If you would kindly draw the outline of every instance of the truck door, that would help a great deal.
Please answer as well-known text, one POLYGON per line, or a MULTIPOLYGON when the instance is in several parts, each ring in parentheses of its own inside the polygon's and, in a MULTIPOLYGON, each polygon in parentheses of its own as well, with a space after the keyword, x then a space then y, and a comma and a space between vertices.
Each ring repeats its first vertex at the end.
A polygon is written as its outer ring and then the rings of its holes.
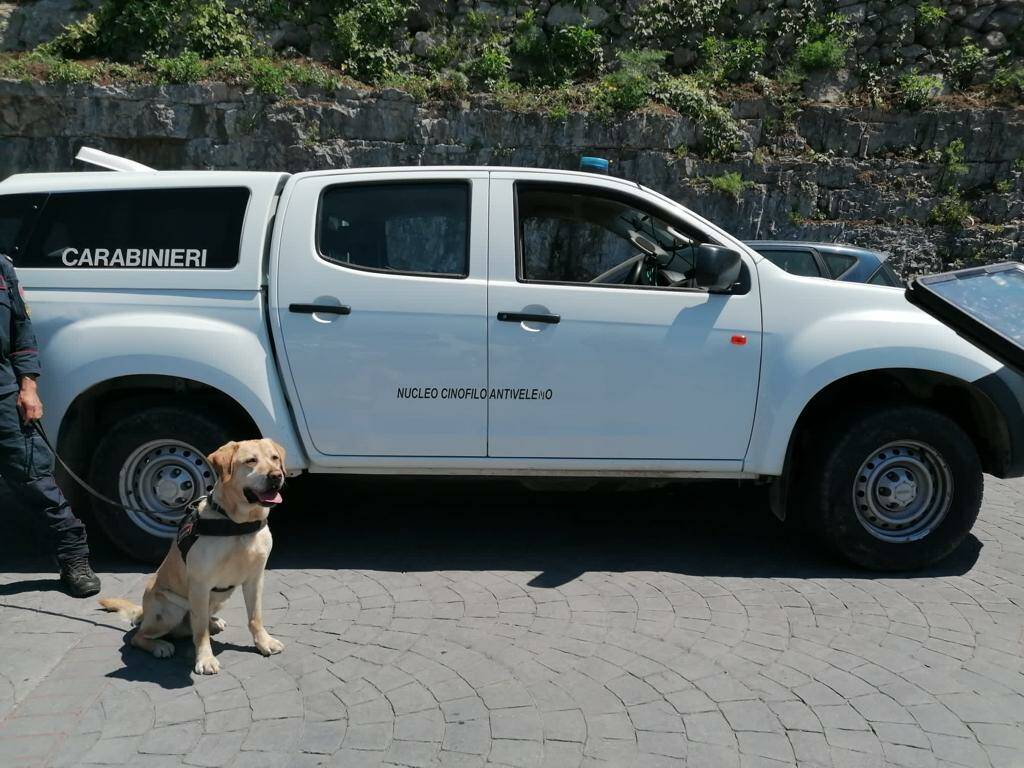
POLYGON ((285 191, 280 208, 283 221, 272 247, 270 286, 271 310, 292 402, 298 406, 300 425, 321 466, 341 465, 347 456, 484 456, 486 452, 486 271, 488 180, 486 172, 412 171, 298 175, 285 191))
POLYGON ((606 181, 566 183, 539 175, 493 172, 491 183, 491 228, 489 308, 489 446, 490 456, 609 459, 657 459, 690 461, 695 470, 733 470, 744 457, 751 432, 760 369, 761 317, 755 270, 745 259, 746 288, 732 295, 714 295, 685 287, 685 277, 692 273, 692 250, 674 249, 696 225, 647 197, 606 181), (668 272, 679 277, 680 287, 658 286, 644 271, 643 250, 660 250, 668 272))

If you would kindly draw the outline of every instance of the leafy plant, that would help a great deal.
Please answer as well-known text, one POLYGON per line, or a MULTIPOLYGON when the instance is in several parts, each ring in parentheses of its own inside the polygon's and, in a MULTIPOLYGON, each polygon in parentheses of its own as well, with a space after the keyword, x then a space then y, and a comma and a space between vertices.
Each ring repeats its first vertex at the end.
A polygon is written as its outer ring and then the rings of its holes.
POLYGON ((953 82, 957 87, 964 88, 972 84, 976 72, 985 58, 985 51, 973 42, 967 41, 962 45, 954 56, 949 61, 947 65, 947 72, 953 82))
POLYGON ((636 9, 633 20, 634 39, 641 43, 652 44, 670 38, 677 38, 691 30, 704 30, 713 28, 725 8, 730 4, 730 0, 641 0, 636 9))
POLYGON ((741 134, 738 124, 727 109, 715 101, 713 94, 694 77, 684 76, 669 78, 658 84, 656 96, 659 100, 683 115, 691 117, 700 130, 700 149, 706 155, 714 159, 722 159, 734 153, 739 147, 741 134))
POLYGON ((700 48, 701 69, 713 83, 718 83, 728 79, 749 79, 755 75, 765 56, 765 41, 746 38, 737 38, 722 40, 712 37, 708 37, 701 41, 700 48))
POLYGON ((951 227, 962 228, 970 216, 970 207, 962 198, 959 192, 953 191, 936 203, 929 214, 929 221, 934 224, 951 227))
POLYGON ((800 67, 807 71, 832 71, 840 69, 845 65, 847 52, 849 48, 848 35, 844 33, 831 28, 820 22, 814 22, 807 30, 807 41, 799 45, 795 53, 795 58, 800 67))
POLYGON ((93 78, 94 72, 93 68, 79 62, 57 58, 50 62, 46 78, 48 82, 63 83, 76 83, 89 81, 93 78))
POLYGON ((486 88, 492 90, 507 79, 511 64, 510 58, 500 37, 495 36, 485 44, 477 56, 470 61, 467 67, 468 74, 483 83, 486 88))
POLYGON ((1009 65, 998 68, 994 74, 992 81, 992 89, 1009 93, 1019 98, 1024 98, 1024 66, 1020 65, 1009 65))
POLYGON ((898 79, 895 102, 900 108, 914 111, 922 109, 933 103, 941 92, 942 86, 942 81, 938 76, 915 74, 905 74, 898 79))
POLYGON ((205 64, 197 53, 191 51, 187 51, 177 56, 171 57, 161 57, 151 54, 144 59, 144 67, 154 75, 156 81, 162 83, 181 84, 197 82, 203 78, 206 73, 205 64))
POLYGON ((997 193, 1004 194, 1011 192, 1013 188, 1013 182, 1008 179, 1000 179, 995 182, 994 188, 997 193))
POLYGON ((954 139, 941 152, 942 169, 939 179, 939 187, 949 189, 953 187, 956 177, 966 175, 969 169, 965 160, 965 142, 961 139, 954 139))
POLYGON ((99 7, 82 21, 67 27, 65 31, 47 44, 47 48, 54 53, 73 57, 100 56, 119 61, 137 61, 147 54, 173 56, 188 51, 203 57, 222 55, 249 55, 254 47, 243 10, 237 7, 229 8, 224 0, 162 0, 158 2, 143 0, 104 0, 99 7))
POLYGON ((737 202, 741 199, 742 193, 745 189, 755 186, 752 182, 746 181, 742 178, 739 172, 727 172, 719 176, 705 178, 705 180, 714 190, 730 196, 737 202))
POLYGON ((656 85, 655 80, 661 73, 661 65, 666 54, 662 51, 634 50, 619 53, 617 57, 619 65, 617 70, 602 77, 596 87, 595 102, 599 110, 604 111, 622 112, 636 110, 646 105, 650 99, 656 85))
POLYGON ((927 3, 924 3, 917 7, 917 22, 918 26, 924 29, 933 29, 941 24, 947 17, 947 13, 945 9, 941 7, 927 3))
POLYGON ((565 26, 557 29, 551 34, 545 54, 549 60, 549 67, 554 81, 571 79, 596 73, 602 64, 603 56, 601 35, 597 31, 581 26, 565 26))
POLYGON ((412 0, 363 0, 359 2, 353 2, 351 7, 334 15, 331 19, 330 37, 336 62, 345 71, 358 79, 370 82, 379 82, 396 70, 402 58, 392 45, 393 30, 402 22, 412 5, 412 0))

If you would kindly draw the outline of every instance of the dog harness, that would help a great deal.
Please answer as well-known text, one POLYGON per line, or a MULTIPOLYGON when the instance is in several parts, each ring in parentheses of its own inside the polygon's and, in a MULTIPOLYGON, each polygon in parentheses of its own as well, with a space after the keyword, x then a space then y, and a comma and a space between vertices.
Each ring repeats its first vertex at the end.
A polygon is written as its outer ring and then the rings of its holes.
MULTIPOLYGON (((257 532, 267 525, 266 519, 242 523, 238 523, 231 519, 223 508, 210 497, 201 497, 187 506, 185 515, 180 522, 176 537, 177 546, 182 556, 183 561, 187 561, 188 552, 200 536, 239 536, 257 532), (220 514, 224 519, 200 518, 199 507, 205 499, 208 508, 220 514)), ((233 587, 214 588, 214 591, 229 591, 233 587)))

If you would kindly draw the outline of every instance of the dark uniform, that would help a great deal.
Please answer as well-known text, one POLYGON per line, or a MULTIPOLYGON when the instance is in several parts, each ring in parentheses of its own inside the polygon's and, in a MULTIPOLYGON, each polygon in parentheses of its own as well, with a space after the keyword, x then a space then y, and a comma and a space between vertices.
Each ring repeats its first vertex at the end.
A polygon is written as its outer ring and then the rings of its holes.
POLYGON ((63 580, 68 570, 88 569, 88 548, 85 527, 73 513, 69 504, 55 482, 53 456, 31 424, 23 424, 17 406, 21 377, 38 376, 41 372, 35 336, 13 264, 8 257, 0 255, 0 473, 14 494, 32 511, 46 515, 57 558, 61 565, 63 580))

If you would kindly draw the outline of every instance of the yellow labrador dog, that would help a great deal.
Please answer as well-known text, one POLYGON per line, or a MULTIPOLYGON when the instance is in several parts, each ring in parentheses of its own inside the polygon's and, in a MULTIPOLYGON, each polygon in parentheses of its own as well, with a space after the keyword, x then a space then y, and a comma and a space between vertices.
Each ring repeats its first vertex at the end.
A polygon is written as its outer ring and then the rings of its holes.
POLYGON ((284 449, 269 438, 227 443, 207 457, 218 476, 212 494, 192 506, 180 526, 176 540, 154 576, 147 582, 142 607, 124 599, 100 599, 100 604, 105 610, 117 612, 139 627, 130 642, 162 659, 174 654, 174 644, 162 638, 192 636, 196 653, 195 673, 214 674, 221 668, 211 649, 210 635, 223 630, 226 624, 214 614, 241 584, 248 615, 248 624, 257 648, 264 656, 282 652, 284 644, 269 635, 262 624, 262 591, 265 565, 273 545, 267 519, 271 508, 282 501, 280 491, 284 482, 284 449))

